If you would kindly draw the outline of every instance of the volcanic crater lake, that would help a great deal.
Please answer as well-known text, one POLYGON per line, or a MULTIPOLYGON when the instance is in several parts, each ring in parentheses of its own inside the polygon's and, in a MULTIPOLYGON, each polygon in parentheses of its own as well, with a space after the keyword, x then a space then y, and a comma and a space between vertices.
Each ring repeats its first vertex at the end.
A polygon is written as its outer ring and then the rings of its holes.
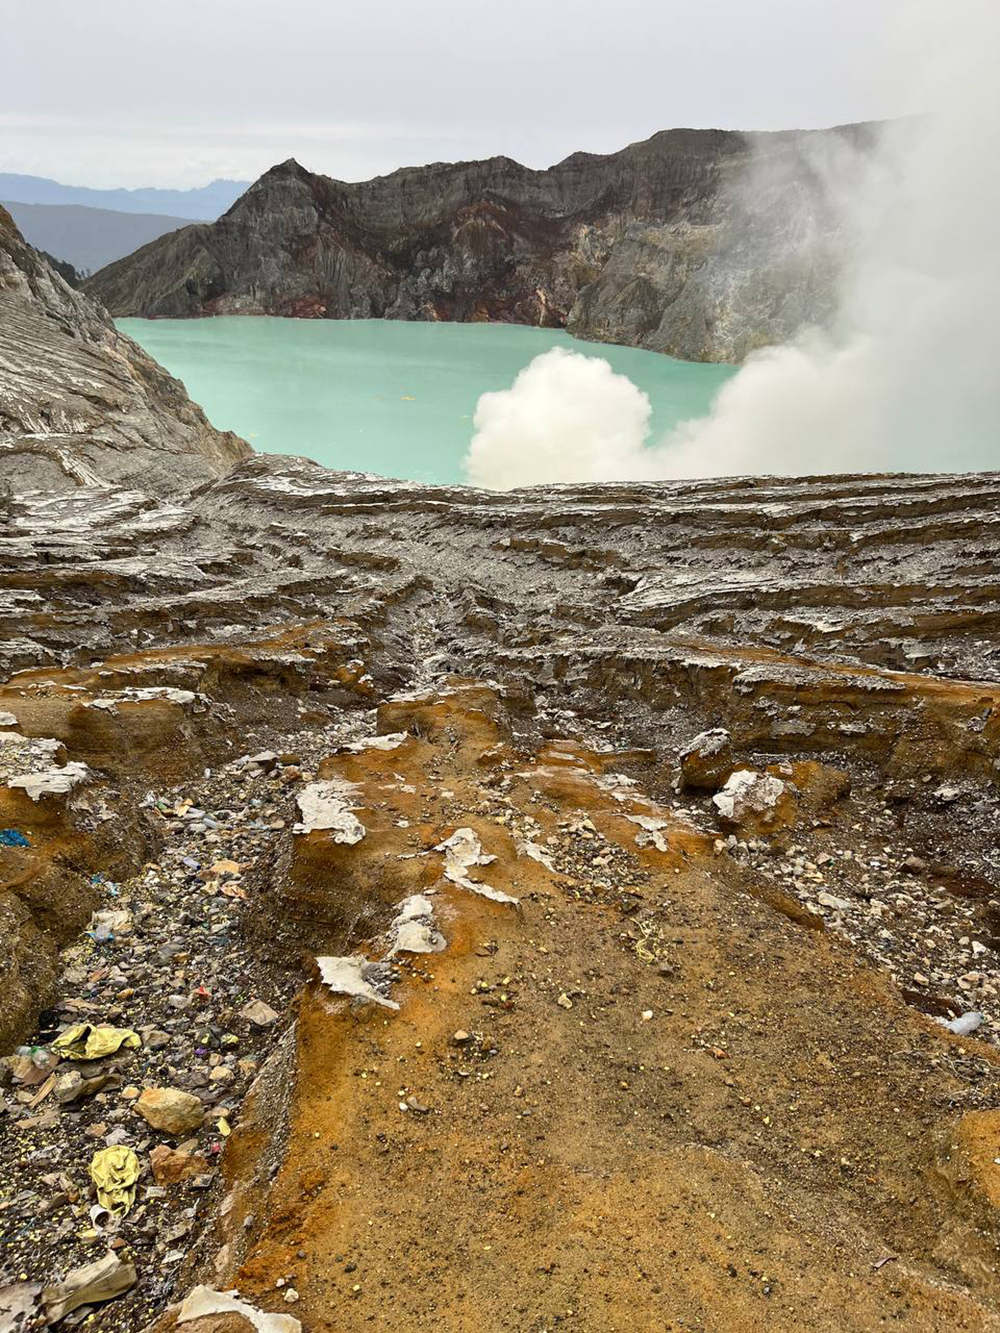
POLYGON ((703 415, 734 367, 683 362, 652 352, 577 340, 560 331, 512 325, 424 323, 378 320, 335 321, 233 316, 198 319, 122 319, 116 324, 181 381, 217 428, 233 430, 260 451, 305 455, 327 467, 437 483, 464 482, 462 462, 474 432, 473 418, 480 393, 508 388, 533 358, 558 345, 604 359, 648 394, 652 405, 652 440, 662 436, 682 420, 703 415))

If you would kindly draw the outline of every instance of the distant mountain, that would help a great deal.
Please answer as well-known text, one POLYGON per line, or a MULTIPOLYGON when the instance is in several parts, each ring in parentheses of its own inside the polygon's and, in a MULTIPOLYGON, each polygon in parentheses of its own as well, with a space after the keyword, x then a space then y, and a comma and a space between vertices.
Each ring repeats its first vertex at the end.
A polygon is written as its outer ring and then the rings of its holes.
POLYGON ((864 150, 877 134, 872 126, 762 134, 683 129, 666 131, 607 156, 579 152, 545 171, 531 170, 507 158, 404 169, 367 182, 349 184, 309 172, 292 159, 269 170, 222 218, 166 235, 92 276, 84 286, 114 315, 182 316, 265 314, 303 317, 512 322, 563 328, 578 337, 642 347, 691 360, 739 362, 760 346, 784 342, 803 326, 829 318, 836 293, 838 216, 815 166, 816 152, 864 150))
POLYGON ((124 189, 96 189, 64 185, 48 178, 0 172, 0 198, 26 204, 67 205, 81 205, 118 212, 163 215, 188 220, 213 221, 226 211, 247 189, 250 182, 218 179, 203 187, 184 190, 152 188, 124 189))
POLYGON ((128 213, 77 205, 28 204, 11 201, 2 201, 25 239, 36 248, 69 263, 79 272, 93 272, 167 233, 191 225, 189 219, 142 213, 128 213))

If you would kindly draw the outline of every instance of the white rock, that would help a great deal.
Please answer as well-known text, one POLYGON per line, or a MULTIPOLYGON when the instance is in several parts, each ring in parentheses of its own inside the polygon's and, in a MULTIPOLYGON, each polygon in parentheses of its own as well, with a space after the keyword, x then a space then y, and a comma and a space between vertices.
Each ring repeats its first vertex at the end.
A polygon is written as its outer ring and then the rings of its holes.
POLYGON ((220 1292, 203 1285, 194 1288, 182 1304, 175 1322, 179 1324, 207 1316, 234 1313, 248 1320, 259 1333, 301 1333, 302 1326, 299 1320, 289 1315, 264 1312, 237 1297, 235 1291, 220 1292))
POLYGON ((36 803, 44 796, 68 794, 77 786, 87 781, 90 776, 90 769, 82 762, 71 762, 62 767, 54 767, 41 772, 20 775, 8 779, 7 787, 22 789, 36 803))
POLYGON ((386 956, 390 958, 401 952, 418 953, 439 952, 446 947, 446 938, 434 927, 434 913, 432 901, 421 893, 409 897, 400 904, 400 910, 390 926, 389 935, 391 946, 386 956))
POLYGON ((722 789, 712 799, 721 818, 738 823, 748 815, 767 815, 772 813, 787 789, 785 783, 775 777, 752 770, 742 769, 732 774, 722 789))
POLYGON ((480 882, 474 882, 465 874, 470 867, 488 865, 497 859, 494 855, 483 853, 480 839, 472 828, 464 827, 458 829, 447 839, 434 849, 445 853, 444 875, 447 879, 461 887, 497 902, 516 904, 518 899, 480 882))
POLYGON ((362 955, 338 957, 325 956, 316 958, 321 980, 333 993, 362 998, 397 1011, 400 1005, 380 993, 365 975, 368 970, 378 970, 378 964, 374 964, 362 955))
POLYGON ((293 826, 293 832, 299 834, 317 831, 333 831, 335 843, 350 845, 360 842, 366 835, 366 828, 352 812, 351 796, 358 790, 354 785, 337 779, 308 783, 297 795, 297 804, 302 818, 293 826))

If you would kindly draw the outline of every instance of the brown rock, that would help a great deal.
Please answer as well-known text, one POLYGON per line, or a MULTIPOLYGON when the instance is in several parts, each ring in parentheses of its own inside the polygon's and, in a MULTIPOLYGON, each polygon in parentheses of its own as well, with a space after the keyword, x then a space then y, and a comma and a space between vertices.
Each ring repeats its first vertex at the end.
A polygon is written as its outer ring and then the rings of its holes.
POLYGON ((209 1166, 207 1158, 201 1153, 171 1148, 163 1143, 154 1147, 149 1154, 150 1164, 154 1180, 159 1185, 171 1185, 208 1172, 209 1166))
POLYGON ((136 1110, 153 1128, 168 1134, 177 1135, 193 1132, 201 1126, 205 1108, 198 1097, 178 1089, 168 1088, 146 1088, 134 1106, 136 1110))
POLYGON ((717 728, 700 733, 680 752, 681 776, 682 789, 694 789, 717 790, 733 772, 735 765, 730 734, 725 729, 717 728))

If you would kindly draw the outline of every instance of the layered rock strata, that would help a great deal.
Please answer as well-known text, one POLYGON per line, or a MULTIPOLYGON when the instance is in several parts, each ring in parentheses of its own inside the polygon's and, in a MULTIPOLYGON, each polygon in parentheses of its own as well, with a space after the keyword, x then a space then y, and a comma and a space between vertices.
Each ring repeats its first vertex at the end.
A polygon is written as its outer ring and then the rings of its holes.
POLYGON ((130 339, 118 333, 100 305, 68 285, 52 266, 23 240, 7 213, 0 207, 0 486, 7 490, 56 493, 81 487, 107 488, 140 483, 156 496, 216 478, 250 453, 249 446, 232 434, 215 430, 177 382, 130 339))
POLYGON ((191 226, 161 238, 97 273, 86 286, 114 315, 179 316, 222 314, 274 314, 301 317, 504 321, 565 328, 579 337, 630 344, 694 360, 739 361, 757 347, 784 341, 805 323, 824 322, 832 309, 841 255, 843 221, 827 179, 831 162, 868 151, 878 131, 871 125, 825 131, 754 134, 709 130, 671 130, 607 156, 577 153, 546 171, 532 171, 507 158, 406 169, 365 183, 349 184, 309 172, 292 159, 271 169, 216 223, 191 226))

